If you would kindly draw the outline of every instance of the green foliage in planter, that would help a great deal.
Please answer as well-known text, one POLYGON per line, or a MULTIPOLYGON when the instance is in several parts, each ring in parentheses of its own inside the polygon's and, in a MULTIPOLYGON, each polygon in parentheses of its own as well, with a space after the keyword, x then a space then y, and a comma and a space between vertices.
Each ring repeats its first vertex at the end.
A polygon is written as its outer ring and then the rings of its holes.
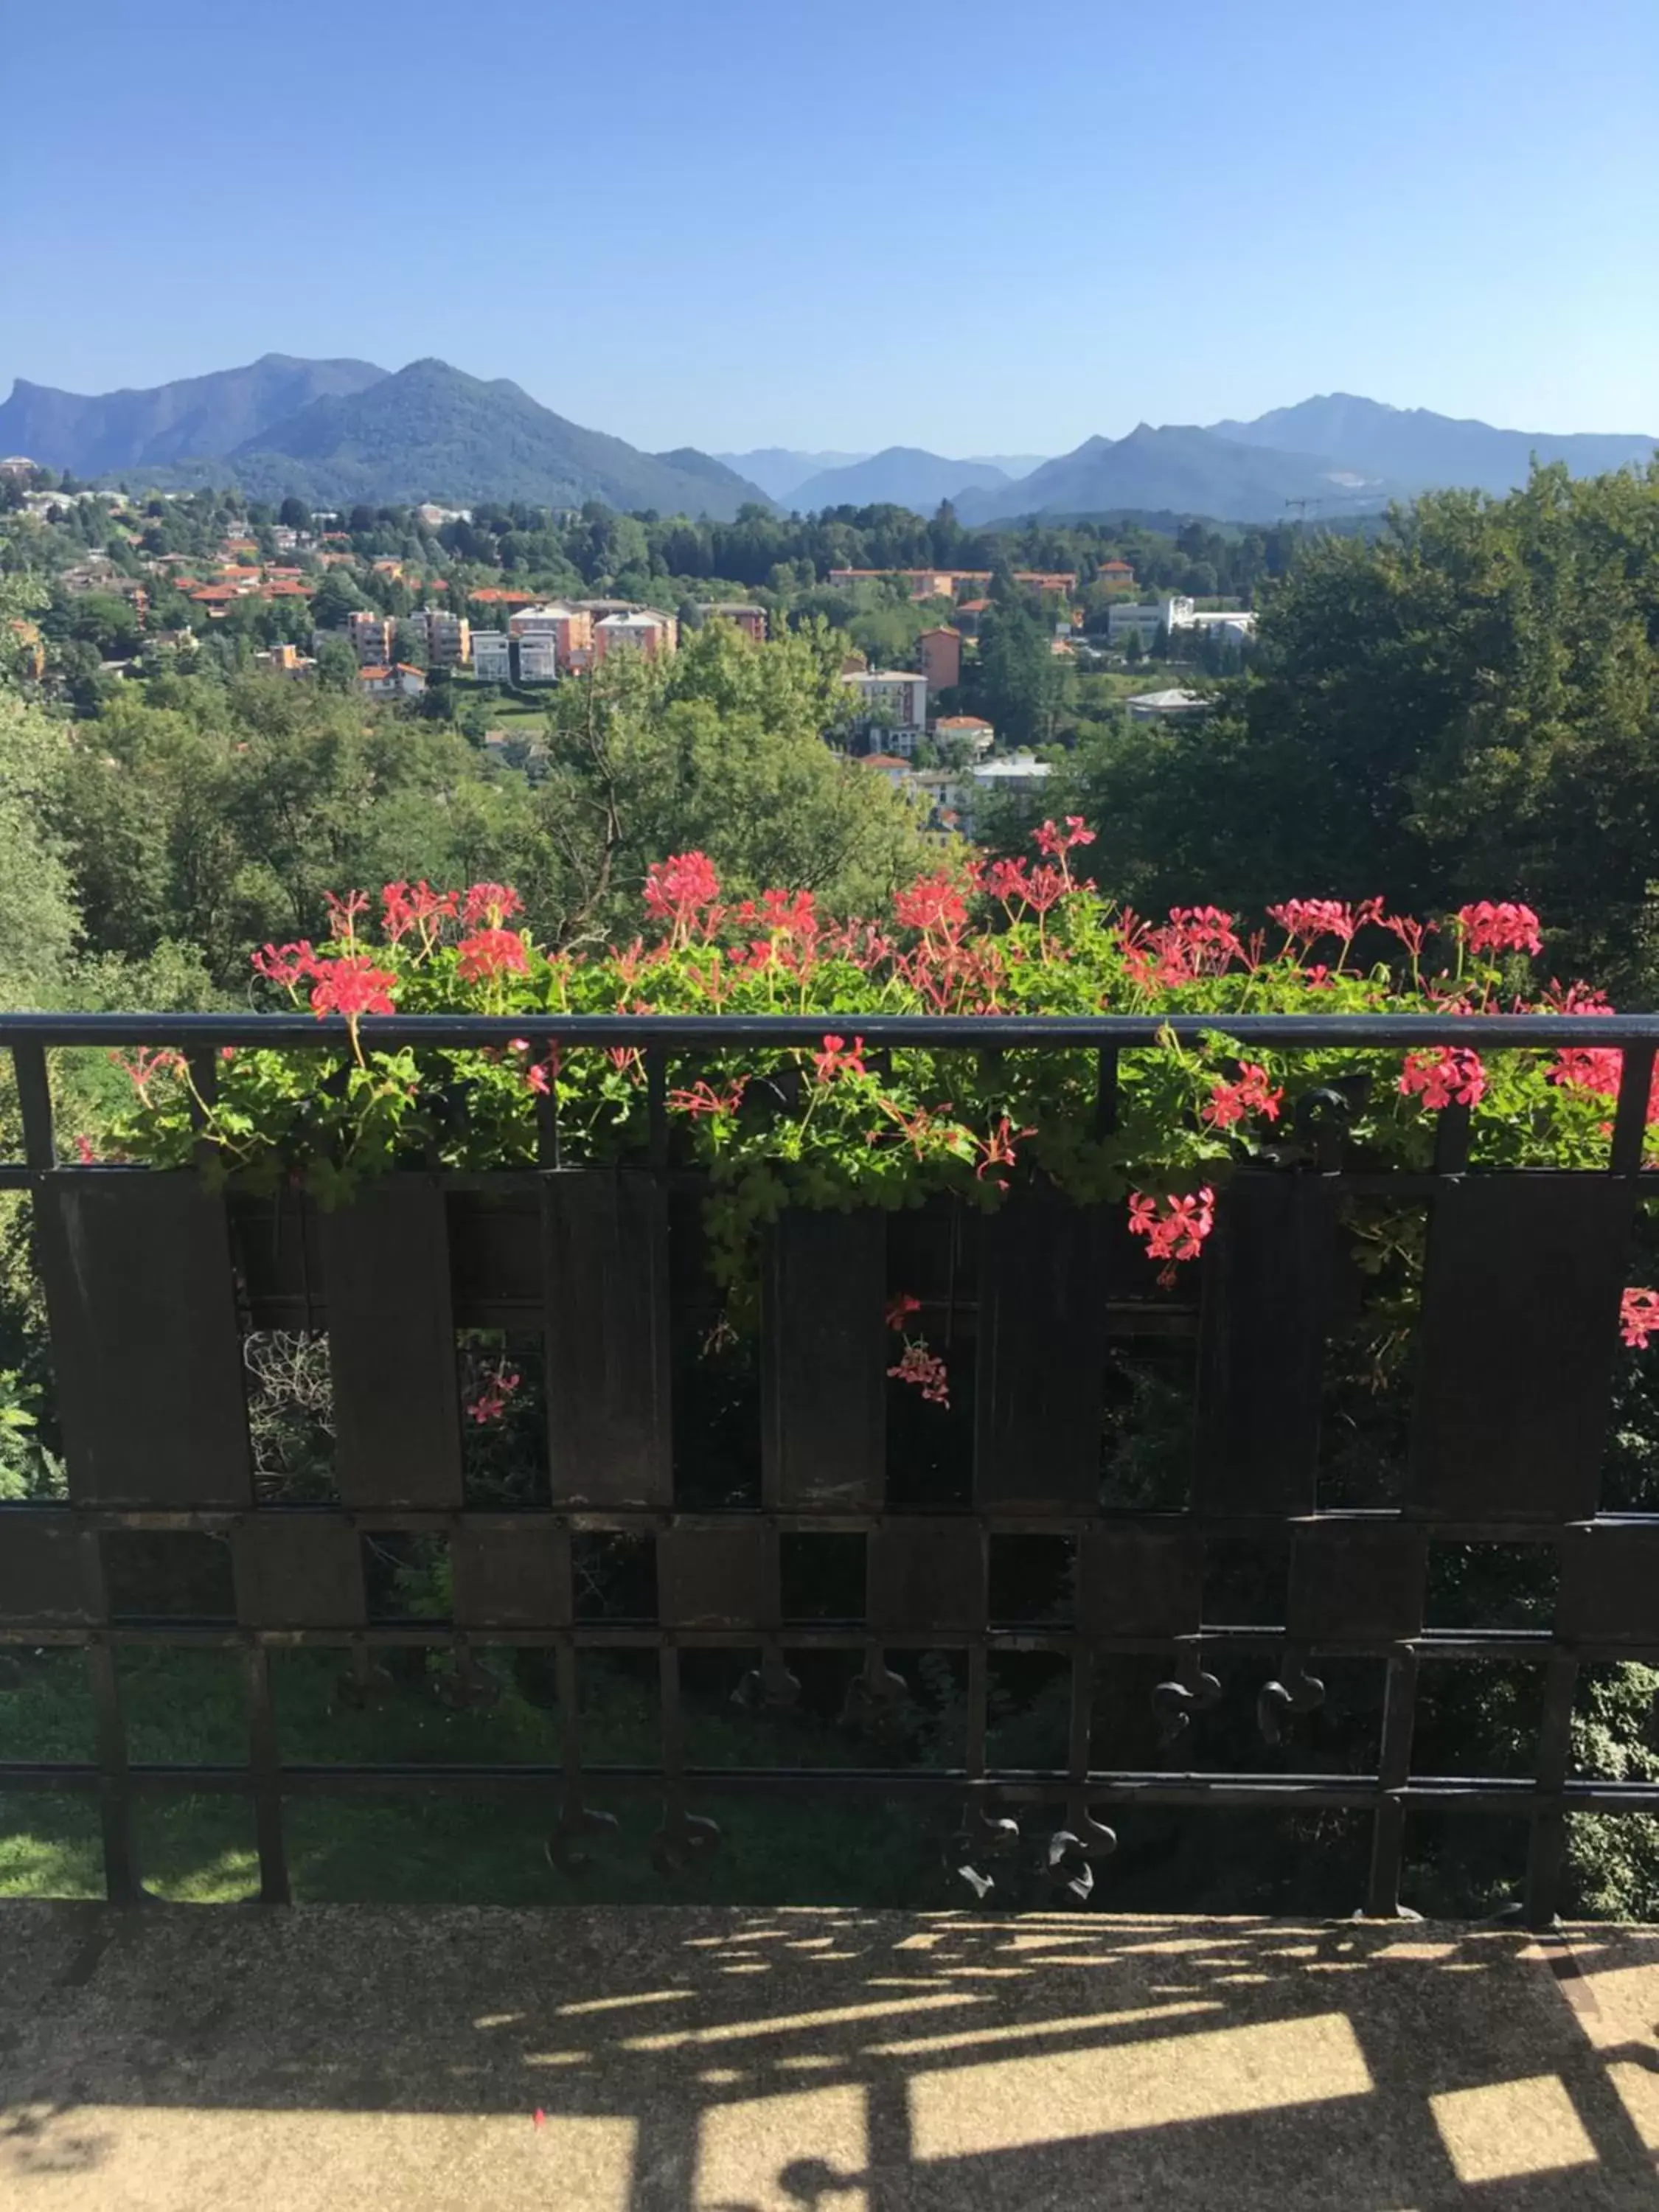
POLYGON ((176 1168, 206 1152, 210 1172, 257 1188, 296 1181, 333 1204, 365 1178, 402 1164, 477 1170, 535 1161, 538 1095, 556 1099, 565 1159, 602 1166, 642 1158, 649 1124, 644 1057, 636 1047, 549 1046, 543 1024, 567 1014, 821 1015, 820 1043, 678 1050, 667 1056, 666 1102, 675 1158, 708 1170, 716 1272, 741 1279, 755 1231, 787 1207, 910 1206, 939 1192, 993 1206, 1014 1186, 1048 1185, 1082 1202, 1138 1194, 1130 1218, 1154 1257, 1170 1264, 1194 1256, 1210 1224, 1212 1190, 1246 1158, 1294 1166, 1312 1158, 1311 1118, 1340 1107, 1356 1157, 1380 1166, 1426 1166, 1437 1107, 1468 1104, 1483 1164, 1601 1166, 1618 1053, 1428 1051, 1389 1062, 1346 1046, 1249 1056, 1227 1033, 1232 1015, 1498 1012, 1516 1006, 1607 1011, 1583 988, 1528 995, 1525 955, 1540 947, 1536 917, 1521 905, 1468 907, 1444 926, 1443 963, 1427 964, 1431 926, 1330 901, 1292 901, 1273 910, 1273 945, 1213 908, 1180 909, 1156 927, 1117 909, 1073 872, 1091 833, 1076 822, 1039 830, 1040 860, 939 872, 908 887, 880 918, 830 924, 806 892, 776 890, 728 908, 702 854, 679 855, 652 869, 644 896, 651 934, 589 958, 544 951, 508 925, 520 902, 507 886, 479 884, 463 894, 389 884, 373 939, 366 893, 336 899, 331 941, 263 948, 255 969, 291 1003, 345 1017, 349 1035, 308 1049, 226 1051, 212 1098, 198 1096, 179 1054, 142 1054, 128 1064, 136 1096, 111 1135, 118 1157, 176 1168), (1096 1062, 1090 1050, 866 1049, 857 1023, 869 1014, 1077 1015, 1103 1012, 1213 1017, 1213 1031, 1122 1055, 1115 1127, 1096 1127, 1096 1062), (523 1020, 526 1035, 505 1048, 380 1048, 365 1018, 391 1012, 482 1012, 523 1020))

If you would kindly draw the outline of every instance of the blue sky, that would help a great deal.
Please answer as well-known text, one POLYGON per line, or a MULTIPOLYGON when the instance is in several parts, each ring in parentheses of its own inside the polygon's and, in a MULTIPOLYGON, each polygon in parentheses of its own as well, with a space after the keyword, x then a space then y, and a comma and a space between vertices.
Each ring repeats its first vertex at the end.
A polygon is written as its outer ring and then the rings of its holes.
POLYGON ((510 376, 559 412, 651 447, 921 444, 946 453, 1064 450, 1091 433, 1249 414, 1333 388, 1535 429, 1659 430, 1659 0, 1268 0, 1149 13, 1095 5, 1026 12, 1002 0, 822 0, 599 9, 543 0, 485 11, 421 0, 255 7, 88 0, 73 8, 2 0, 7 114, 0 141, 0 390, 14 374, 83 391, 157 382, 277 351, 365 356, 390 368, 434 353, 483 376, 510 376))

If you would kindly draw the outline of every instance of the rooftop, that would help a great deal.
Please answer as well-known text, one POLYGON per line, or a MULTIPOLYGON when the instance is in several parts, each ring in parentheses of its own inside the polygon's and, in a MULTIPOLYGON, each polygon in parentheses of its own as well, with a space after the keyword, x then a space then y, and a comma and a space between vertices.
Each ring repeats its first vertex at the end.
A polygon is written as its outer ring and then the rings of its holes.
POLYGON ((1171 687, 1132 696, 1126 702, 1130 713, 1157 714, 1182 714, 1207 707, 1211 702, 1205 695, 1181 687, 1171 687))
POLYGON ((1012 755, 1003 758, 982 763, 970 771, 976 781, 1046 778, 1054 773, 1053 764, 1037 760, 1030 753, 1012 755))

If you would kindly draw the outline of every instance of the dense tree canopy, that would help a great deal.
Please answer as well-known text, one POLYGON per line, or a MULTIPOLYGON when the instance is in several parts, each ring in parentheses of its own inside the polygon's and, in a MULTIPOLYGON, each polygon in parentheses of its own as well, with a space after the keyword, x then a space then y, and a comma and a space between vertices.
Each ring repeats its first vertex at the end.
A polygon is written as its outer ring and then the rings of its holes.
POLYGON ((726 624, 692 635, 681 653, 655 667, 627 654, 556 693, 540 781, 493 765, 447 720, 367 708, 356 693, 262 676, 162 676, 118 687, 96 719, 73 729, 32 713, 31 823, 42 855, 10 872, 18 896, 51 883, 55 899, 71 898, 87 950, 142 961, 173 940, 196 945, 227 987, 240 981, 250 944, 323 932, 327 890, 398 878, 514 880, 549 936, 621 923, 635 912, 647 866, 676 845, 702 845, 732 884, 756 891, 774 880, 811 884, 829 908, 870 899, 924 864, 917 815, 883 783, 825 747, 821 732, 843 711, 838 641, 820 625, 761 648, 726 624))
POLYGON ((1397 515, 1380 538, 1318 540, 1267 602, 1252 673, 1225 688, 1219 710, 1165 729, 1117 725, 1078 752, 1067 801, 1101 826, 1096 872, 1138 904, 1157 907, 1201 898, 1253 909, 1291 894, 1382 895, 1406 909, 1442 911, 1486 894, 1523 897, 1547 918, 1561 958, 1626 991, 1656 985, 1648 920, 1659 818, 1659 470, 1575 481, 1557 466, 1504 501, 1453 492, 1430 495, 1397 515))

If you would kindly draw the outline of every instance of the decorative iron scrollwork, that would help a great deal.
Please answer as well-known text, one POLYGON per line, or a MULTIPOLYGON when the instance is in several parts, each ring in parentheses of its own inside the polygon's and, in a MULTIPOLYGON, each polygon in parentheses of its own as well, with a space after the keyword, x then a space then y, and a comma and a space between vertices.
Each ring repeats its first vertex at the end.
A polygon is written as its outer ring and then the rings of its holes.
POLYGON ((1117 1848, 1116 1832, 1093 1819, 1080 1803, 1071 1808, 1068 1826, 1056 1831, 1049 1839, 1047 1853, 1047 1874, 1051 1887, 1063 1898, 1068 1898, 1079 1905, 1088 1904, 1095 1887, 1094 1861, 1109 1856, 1117 1848))
POLYGON ((750 1714, 786 1712, 799 1703, 801 1689, 800 1679, 789 1669, 781 1652, 772 1646, 763 1650, 759 1667, 745 1672, 732 1692, 732 1703, 750 1714))
POLYGON ((501 1686, 493 1672, 477 1663, 470 1646, 462 1639, 455 1646, 453 1665, 431 1678, 434 1693, 441 1703, 454 1711, 493 1710, 501 1699, 501 1686))
POLYGON ((1292 1647, 1286 1650, 1280 1677, 1264 1683, 1257 1698, 1257 1718, 1262 1738, 1272 1747, 1285 1742, 1287 1717, 1313 1711, 1322 1705, 1326 1692, 1323 1680, 1307 1671, 1307 1651, 1292 1647))
POLYGON ((877 1734, 891 1733, 896 1723, 899 1710, 908 1698, 908 1686, 902 1677, 888 1668, 878 1648, 870 1650, 863 1668, 849 1683, 840 1717, 842 1726, 877 1734))
POLYGON ((584 1836, 597 1838, 617 1836, 620 1825, 614 1815, 583 1805, 578 1790, 568 1791, 556 1826, 545 1840, 547 1859, 558 1871, 574 1877, 582 1874, 593 1863, 592 1855, 578 1847, 577 1839, 584 1836))
POLYGON ((662 1824, 650 1842, 651 1860, 658 1873, 666 1877, 679 1874, 695 1861, 712 1856, 721 1844, 721 1831, 714 1820, 689 1813, 683 1806, 670 1802, 665 1804, 662 1824))
POLYGON ((1214 1675, 1200 1671, 1194 1687, 1172 1679, 1156 1685, 1152 1692, 1152 1703, 1158 1724, 1158 1739, 1161 1748, 1171 1747, 1188 1728, 1194 1715, 1212 1709, 1221 1699, 1221 1684, 1214 1675))
POLYGON ((337 1679, 335 1697, 338 1705, 352 1710, 365 1711, 380 1707, 391 1698, 394 1689, 393 1677, 386 1667, 373 1660, 367 1647, 360 1643, 353 1645, 350 1668, 337 1679))
POLYGON ((956 1877, 966 1885, 976 1903, 983 1903, 996 1887, 995 1877, 982 1868, 981 1861, 1006 1858, 1018 1852, 1022 1840, 1018 1821, 1008 1816, 988 1816, 975 1801, 966 1807, 961 1826, 946 1843, 945 1863, 956 1877))
POLYGON ((1315 1166, 1324 1171, 1339 1171, 1341 1166, 1343 1145, 1356 1113, 1364 1104, 1370 1086, 1369 1075, 1339 1079, 1335 1083, 1303 1093, 1294 1104, 1293 1117, 1297 1135, 1311 1154, 1315 1166))

